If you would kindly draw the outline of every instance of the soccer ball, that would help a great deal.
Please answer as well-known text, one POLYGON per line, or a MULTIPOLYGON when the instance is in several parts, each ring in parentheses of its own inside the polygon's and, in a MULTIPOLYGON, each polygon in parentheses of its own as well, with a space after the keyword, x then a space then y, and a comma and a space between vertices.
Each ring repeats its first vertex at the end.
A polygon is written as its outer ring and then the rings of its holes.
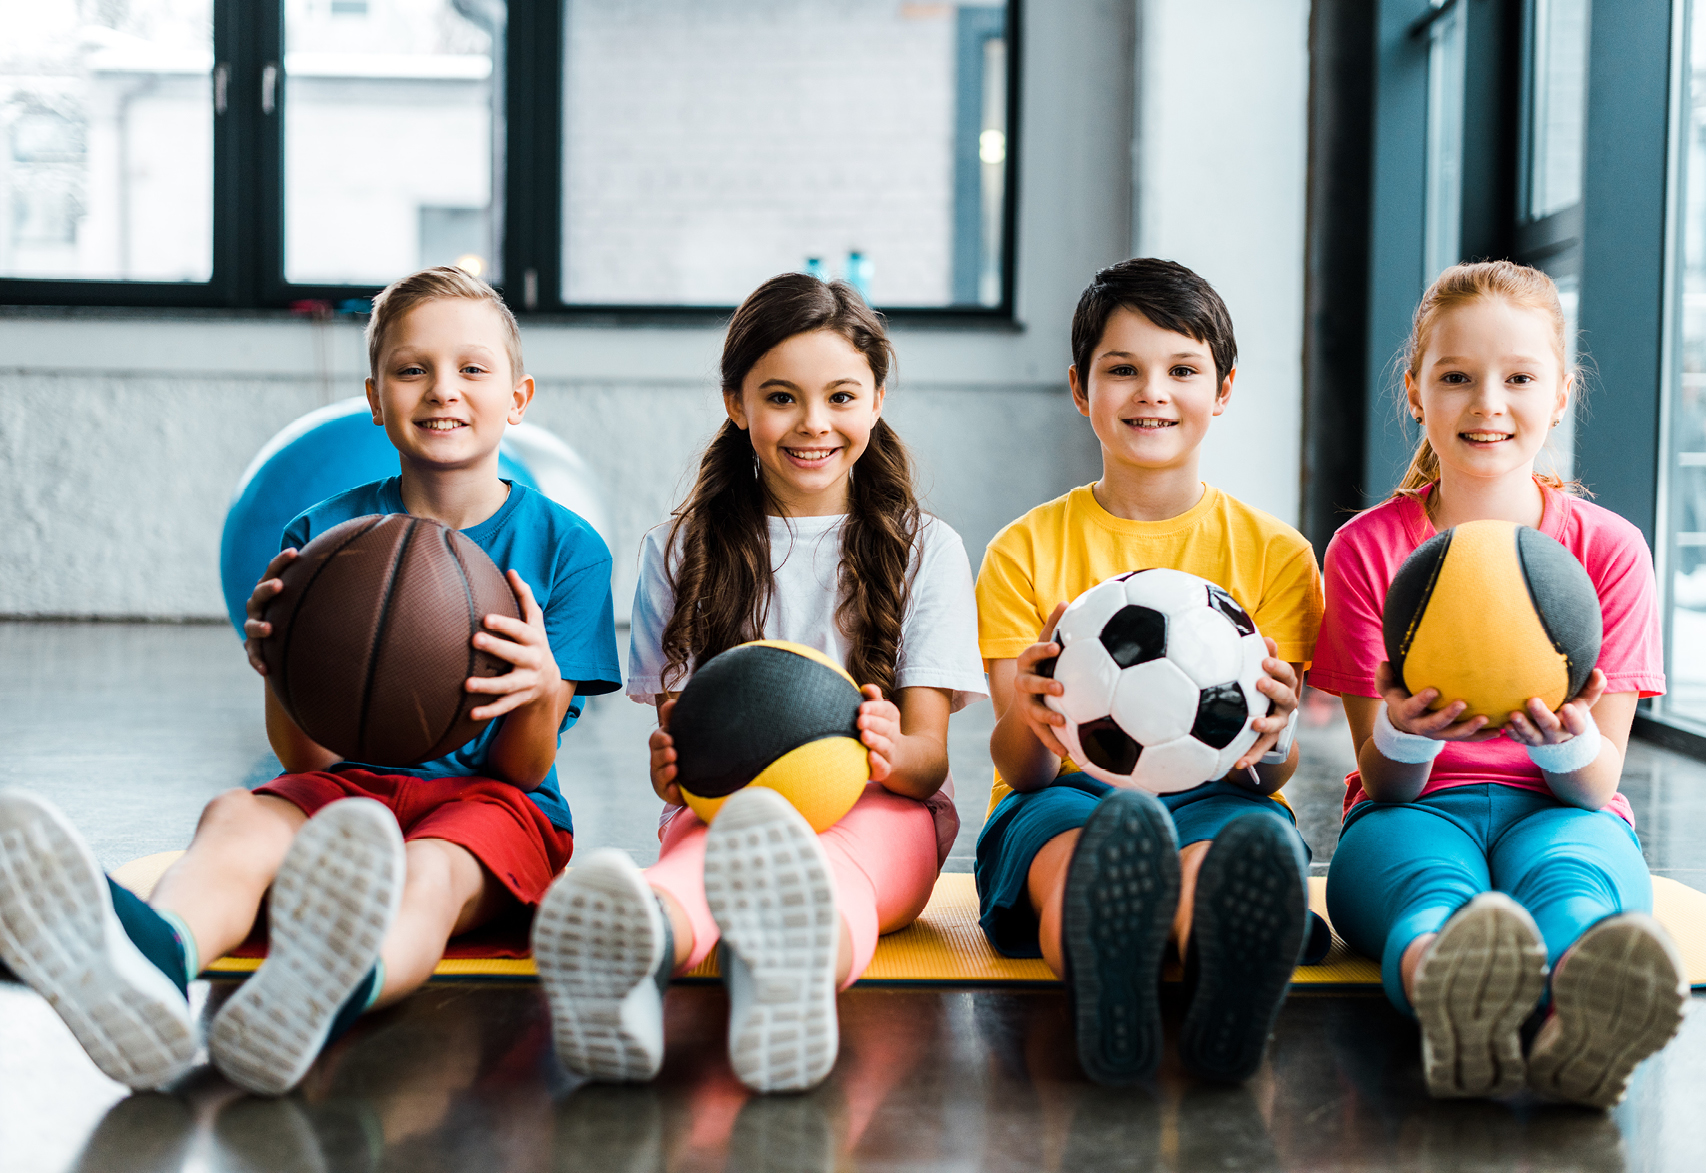
POLYGON ((1185 790, 1225 775, 1260 736, 1250 723, 1268 712, 1269 699, 1256 690, 1268 648, 1249 616, 1227 591, 1195 575, 1159 567, 1115 576, 1082 593, 1064 612, 1054 632, 1062 653, 1038 668, 1064 685, 1062 696, 1045 695, 1045 702, 1068 719, 1056 732, 1076 764, 1103 782, 1165 794, 1185 790))

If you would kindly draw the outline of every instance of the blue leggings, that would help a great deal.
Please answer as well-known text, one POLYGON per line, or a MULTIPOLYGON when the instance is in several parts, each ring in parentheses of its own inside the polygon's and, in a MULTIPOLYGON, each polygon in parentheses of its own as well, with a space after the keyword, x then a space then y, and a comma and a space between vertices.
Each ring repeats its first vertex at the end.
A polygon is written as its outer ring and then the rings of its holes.
POLYGON ((1392 1003, 1405 1013, 1413 1013, 1403 991, 1399 966, 1404 950, 1420 935, 1435 932, 1474 895, 1494 889, 1507 893, 1535 917, 1552 963, 1595 922, 1622 911, 1652 911, 1652 882, 1633 828, 1616 814, 1566 806, 1547 794, 1496 784, 1480 784, 1446 789, 1409 803, 1360 802, 1347 817, 1329 869, 1327 896, 1333 927, 1355 950, 1381 960, 1384 989, 1392 1003))

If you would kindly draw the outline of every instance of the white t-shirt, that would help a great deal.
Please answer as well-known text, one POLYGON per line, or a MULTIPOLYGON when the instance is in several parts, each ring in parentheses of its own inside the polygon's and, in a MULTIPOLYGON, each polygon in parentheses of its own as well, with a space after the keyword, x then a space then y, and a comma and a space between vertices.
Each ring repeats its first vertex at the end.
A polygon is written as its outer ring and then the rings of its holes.
MULTIPOLYGON (((988 694, 978 646, 974 583, 962 540, 948 524, 926 514, 919 530, 912 557, 912 582, 896 662, 896 688, 931 687, 952 691, 951 712, 988 694)), ((794 642, 818 649, 845 666, 847 659, 846 637, 835 623, 841 528, 845 515, 769 519, 774 589, 761 638, 794 642)), ((643 541, 631 622, 631 641, 626 688, 632 699, 649 704, 664 690, 661 639, 675 602, 667 574, 666 549, 670 526, 664 524, 649 531, 643 541)), ((676 692, 685 684, 685 678, 671 682, 676 692)))

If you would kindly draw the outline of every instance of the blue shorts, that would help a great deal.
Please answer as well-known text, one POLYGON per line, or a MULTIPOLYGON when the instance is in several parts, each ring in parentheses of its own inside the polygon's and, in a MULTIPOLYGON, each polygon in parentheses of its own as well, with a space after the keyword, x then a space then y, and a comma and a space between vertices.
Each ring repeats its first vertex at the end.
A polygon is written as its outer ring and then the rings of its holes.
POLYGON ((1347 815, 1329 871, 1327 897, 1333 925, 1345 941, 1364 955, 1381 960, 1383 984, 1391 1002, 1409 1014, 1400 976, 1401 955, 1419 935, 1438 931, 1458 909, 1482 891, 1505 891, 1534 916, 1552 963, 1596 921, 1623 911, 1652 911, 1651 879, 1634 829, 1616 814, 1564 805, 1547 793, 1488 783, 1452 787, 1406 803, 1360 802, 1347 815))
MULTIPOLYGON (((975 873, 980 902, 980 924, 991 945, 1002 954, 1015 957, 1040 957, 1037 917, 1027 893, 1028 870, 1037 854, 1049 840, 1083 825, 1096 805, 1115 788, 1081 772, 1062 775, 1041 790, 1009 794, 991 813, 977 842, 975 873)), ((1232 819, 1253 813, 1270 815, 1296 833, 1294 816, 1284 804, 1223 779, 1185 791, 1156 796, 1172 815, 1179 846, 1214 838, 1232 819)))

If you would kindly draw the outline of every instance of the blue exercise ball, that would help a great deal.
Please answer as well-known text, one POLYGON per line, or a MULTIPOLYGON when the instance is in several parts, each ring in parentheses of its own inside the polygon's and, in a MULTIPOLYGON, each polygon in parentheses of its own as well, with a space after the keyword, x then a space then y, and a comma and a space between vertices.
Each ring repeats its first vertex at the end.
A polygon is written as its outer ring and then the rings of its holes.
MULTIPOLYGON (((221 582, 229 618, 241 636, 248 598, 270 560, 277 554, 285 526, 307 508, 346 489, 399 474, 399 457, 382 428, 374 426, 365 397, 354 397, 311 412, 281 430, 257 454, 239 481, 224 523, 221 545, 221 582)), ((555 436, 541 428, 524 424, 508 429, 499 450, 500 476, 543 493, 582 517, 609 542, 602 500, 585 463, 555 436)))

